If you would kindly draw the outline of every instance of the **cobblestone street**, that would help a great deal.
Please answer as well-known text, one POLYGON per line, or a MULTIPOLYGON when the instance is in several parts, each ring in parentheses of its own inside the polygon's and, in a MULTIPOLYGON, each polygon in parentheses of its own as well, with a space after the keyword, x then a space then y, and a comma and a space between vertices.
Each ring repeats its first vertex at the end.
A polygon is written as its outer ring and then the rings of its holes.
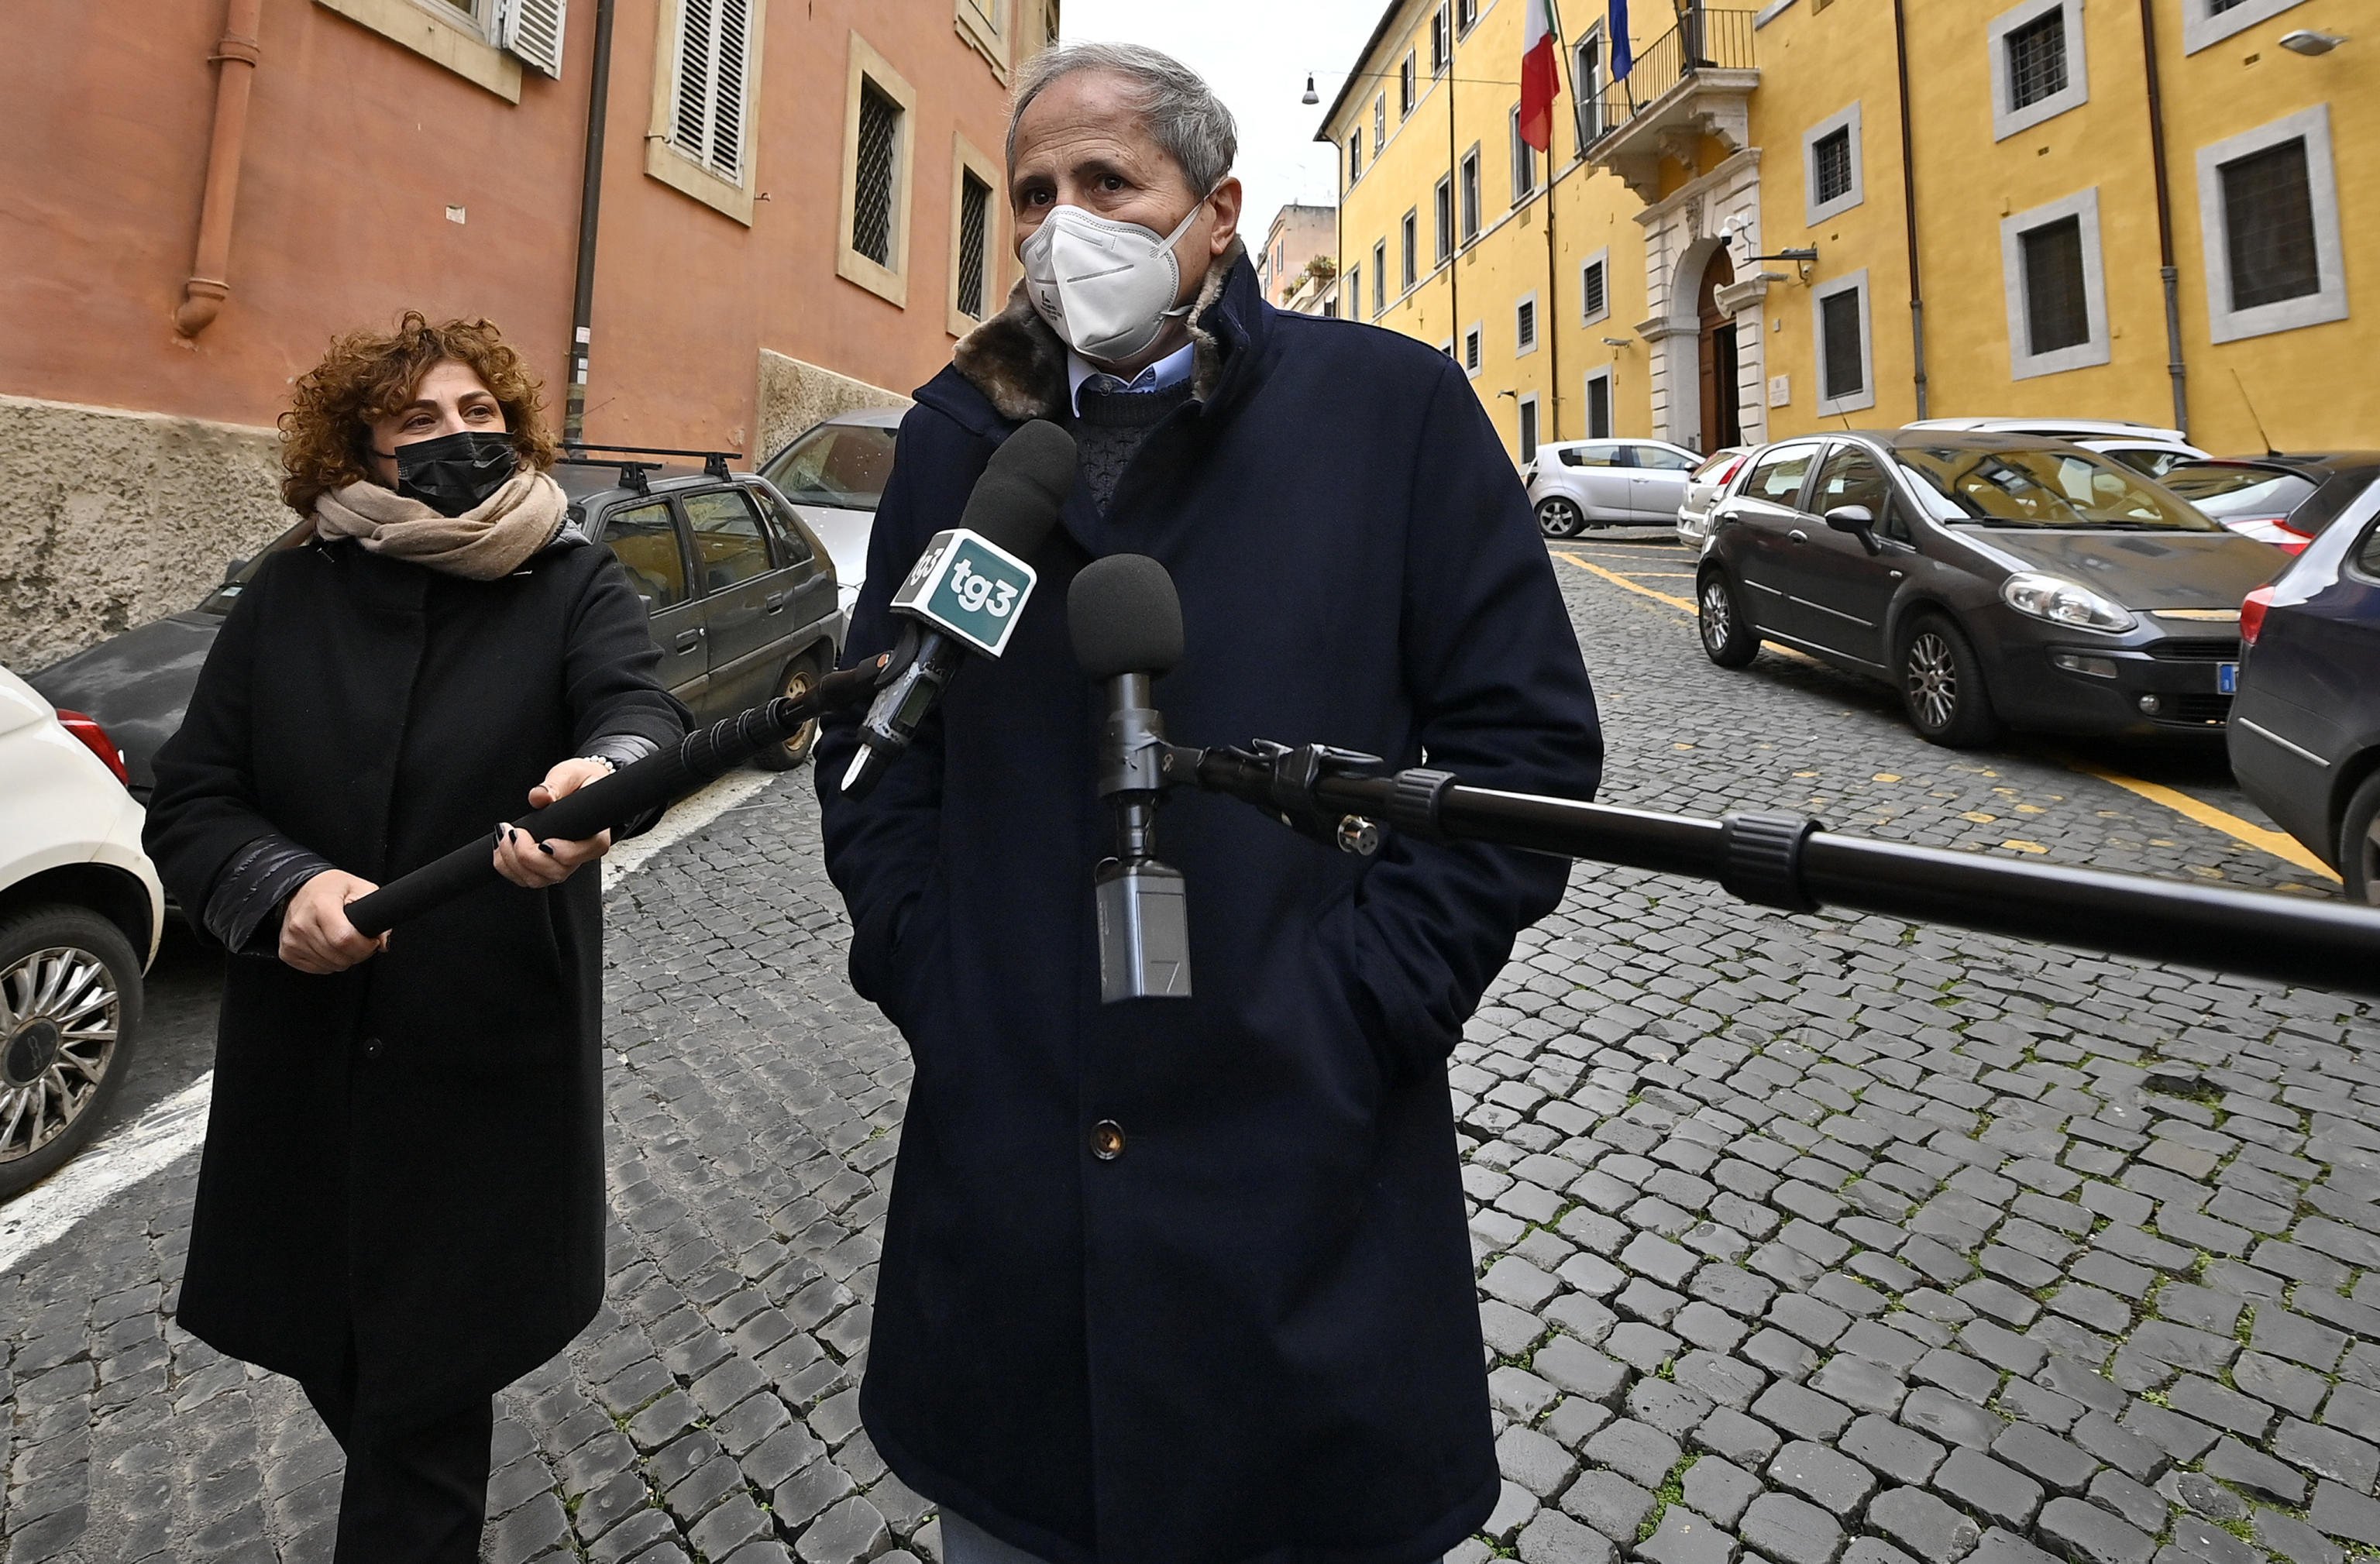
MULTIPOLYGON (((1551 1564, 2343 1564, 2380 1545, 2380 1015, 2360 1001, 1871 917, 1761 912, 1703 885, 1582 865, 1560 913, 1525 935, 1452 1062, 1505 1489, 1489 1531, 1453 1556, 1551 1564)), ((877 1250, 909 1070, 901 1040, 844 979, 847 924, 821 868, 809 775, 778 779, 620 882, 610 897, 610 1303, 574 1349, 501 1399, 487 1558, 757 1564, 940 1557, 930 1508, 887 1473, 856 1422, 877 1250)), ((293 1385, 213 1354, 172 1321, 196 1157, 131 1187, 0 1279, 1 1562, 328 1558, 340 1457, 293 1385)), ((1683 554, 1590 538, 1556 564, 1606 712, 1609 802, 1667 809, 1795 808, 1877 837, 2329 896, 2336 884, 2083 769, 2121 754, 2026 742, 1965 755, 1918 741, 1883 690, 1774 653, 1735 673, 1707 664, 1685 614, 1610 574, 1689 600, 1683 554)))

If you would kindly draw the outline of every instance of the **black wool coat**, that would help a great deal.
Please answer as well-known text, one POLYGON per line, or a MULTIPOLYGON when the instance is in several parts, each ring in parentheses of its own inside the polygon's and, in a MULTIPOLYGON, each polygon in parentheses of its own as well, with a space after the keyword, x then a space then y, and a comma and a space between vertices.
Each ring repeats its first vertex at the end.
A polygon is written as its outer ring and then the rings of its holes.
MULTIPOLYGON (((1180 793, 1160 811, 1159 855, 1186 873, 1195 999, 1099 1002, 1092 872, 1114 841, 1094 779, 1101 699, 1071 656, 1064 607, 1070 579, 1094 556, 1136 551, 1168 565, 1184 601, 1187 655, 1154 689, 1177 743, 1326 742, 1509 788, 1590 797, 1602 748, 1590 685, 1523 488, 1473 389, 1450 359, 1385 330, 1271 310, 1244 257, 1216 267, 1195 316, 1195 394, 1136 452, 1103 515, 1077 483, 1004 660, 964 668, 917 745, 863 803, 834 787, 855 746, 848 720, 831 728, 819 755, 828 865, 854 915, 853 980, 904 1028, 916 1063, 884 1240, 861 1413, 877 1447, 903 1480, 1015 1545, 1063 1564, 1397 1564, 1435 1558, 1485 1521, 1499 1489, 1446 1060, 1517 932, 1558 904, 1568 864, 1526 853, 1397 840, 1368 862, 1321 847, 1229 798, 1180 793), (1121 1155, 1094 1156, 1100 1121, 1122 1129, 1121 1155)), ((871 655, 895 639, 886 600, 932 532, 954 524, 990 453, 1025 417, 1067 413, 1063 349, 1021 300, 969 338, 905 419, 849 648, 871 655)))
MULTIPOLYGON (((495 882, 395 929, 388 951, 340 975, 309 976, 271 958, 234 957, 223 996, 212 1101, 178 1314, 182 1325, 223 1352, 301 1379, 336 1375, 353 1336, 358 1418, 398 1428, 486 1397, 564 1348, 600 1306, 604 1223, 601 1115, 601 882, 591 867, 543 891, 495 882)), ((515 575, 481 584, 374 555, 347 541, 305 547, 270 558, 225 620, 178 734, 159 751, 145 844, 182 906, 196 911, 248 843, 276 832, 379 884, 517 817, 550 767, 603 736, 632 734, 671 745, 685 732, 685 709, 659 685, 643 606, 608 551, 580 543, 545 550, 515 575)))

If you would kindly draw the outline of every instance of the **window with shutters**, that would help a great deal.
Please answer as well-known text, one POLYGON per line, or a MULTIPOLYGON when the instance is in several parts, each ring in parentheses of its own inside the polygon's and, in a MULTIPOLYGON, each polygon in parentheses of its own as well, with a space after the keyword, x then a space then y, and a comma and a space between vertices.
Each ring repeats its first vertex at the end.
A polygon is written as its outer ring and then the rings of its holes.
POLYGON ((1411 210, 1402 219, 1400 231, 1401 244, 1401 288, 1409 291, 1416 285, 1418 278, 1418 210, 1411 210))
POLYGON ((953 179, 946 328, 953 336, 963 336, 997 311, 1004 298, 1000 286, 1001 258, 1007 250, 1002 240, 1002 203, 996 198, 1000 184, 999 165, 962 134, 953 135, 953 179))
POLYGON ((1814 333, 1817 346, 1819 394, 1817 411, 1822 418, 1875 406, 1871 364, 1870 322, 1867 272, 1864 269, 1813 287, 1814 333))
POLYGON ((757 100, 766 0, 662 0, 653 118, 647 144, 646 173, 749 225, 755 191, 757 100))
POLYGON ((1516 302, 1514 318, 1515 331, 1515 356, 1524 356, 1535 352, 1539 341, 1537 296, 1533 292, 1524 296, 1516 302))
POLYGON ((1581 267, 1581 325, 1591 324, 1607 318, 1609 313, 1608 249, 1586 258, 1581 267))
POLYGON ((1455 248, 1454 234, 1453 188, 1451 176, 1442 176, 1437 182, 1434 196, 1436 258, 1438 264, 1443 264, 1451 258, 1455 248))
POLYGON ((1377 241, 1373 249, 1371 261, 1373 272, 1371 304, 1371 315, 1376 319, 1383 313, 1387 307, 1387 270, 1386 241, 1377 241))
POLYGON ((1466 35, 1476 23, 1479 17, 1479 0, 1455 0, 1457 37, 1466 35))
POLYGON ((2344 319, 2348 311, 2339 209, 2327 103, 2316 105, 2197 152, 2197 168, 2212 341, 2222 342, 2344 319))
POLYGON ((1400 122, 1413 113, 1415 104, 1417 67, 1415 54, 1409 51, 1404 57, 1400 69, 1400 122))
MULTIPOLYGON (((499 0, 313 0, 317 4, 511 103, 520 103, 523 65, 552 74, 533 40, 520 52, 505 42, 506 18, 499 11, 499 0)), ((552 12, 557 35, 552 55, 558 58, 558 18, 563 0, 539 0, 540 9, 552 12)))
POLYGON ((1350 137, 1347 148, 1347 183, 1350 188, 1361 178, 1363 170, 1363 159, 1362 152, 1363 139, 1362 133, 1359 129, 1350 137))
POLYGON ((1802 139, 1804 167, 1805 224, 1814 226, 1841 212, 1861 205, 1864 200, 1862 150, 1861 105, 1857 102, 1805 130, 1802 139))
POLYGON ((2022 379, 2107 363, 2110 357, 2102 267, 2098 193, 2095 188, 2003 220, 2002 252, 2012 377, 2022 379))
POLYGON ((1481 232, 1482 213, 1479 148, 1475 145, 1463 156, 1460 167, 1460 188, 1462 236, 1465 245, 1476 239, 1481 232))
POLYGON ((1383 93, 1377 97, 1373 108, 1371 152, 1376 162, 1384 149, 1387 137, 1387 95, 1383 93))
MULTIPOLYGON (((473 0, 480 5, 493 4, 492 23, 495 42, 526 66, 557 80, 562 75, 566 12, 565 0, 473 0)), ((450 0, 459 6, 465 0, 450 0)))
POLYGON ((1536 149, 1522 138, 1520 127, 1520 107, 1516 103, 1511 110, 1509 117, 1512 204, 1518 206, 1533 193, 1536 187, 1536 149))
POLYGON ((1602 37, 1600 31, 1592 30, 1576 45, 1573 63, 1572 86, 1576 100, 1577 131, 1581 152, 1603 133, 1603 95, 1602 37))
MULTIPOLYGON (((917 95, 886 58, 855 32, 850 34, 837 274, 899 306, 906 307, 912 222, 911 200, 917 95)), ((987 188, 998 188, 987 166, 976 170, 987 188)), ((952 214, 954 231, 960 213, 955 199, 952 214)))
POLYGON ((1441 3, 1432 14, 1430 27, 1431 70, 1434 77, 1445 74, 1451 62, 1450 12, 1447 5, 1441 3))
POLYGON ((1992 20, 1985 29, 1993 94, 1994 137, 1999 140, 2077 106, 2088 99, 2081 0, 2025 0, 1992 20))
POLYGON ((1589 373, 1585 383, 1585 397, 1586 439, 1607 439, 1611 436, 1611 372, 1608 368, 1589 373))
POLYGON ((1482 327, 1479 322, 1473 322, 1463 333, 1463 365, 1467 374, 1475 377, 1481 371, 1483 356, 1482 327))
POLYGON ((1359 318, 1357 313, 1361 306, 1361 266, 1350 266, 1345 273, 1343 293, 1348 302, 1346 318, 1352 321, 1359 318))

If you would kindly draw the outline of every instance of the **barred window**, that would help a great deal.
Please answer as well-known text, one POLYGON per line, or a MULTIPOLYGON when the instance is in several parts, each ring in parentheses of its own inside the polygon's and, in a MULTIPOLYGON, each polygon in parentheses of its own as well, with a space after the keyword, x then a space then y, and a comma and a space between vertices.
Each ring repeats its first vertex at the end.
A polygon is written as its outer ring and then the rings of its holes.
POLYGON ((2220 166, 2233 309, 2240 310, 2320 292, 2321 283, 2305 140, 2298 137, 2220 166))
POLYGON ((1533 297, 1520 300, 1516 307, 1515 321, 1517 351, 1526 352, 1534 348, 1536 344, 1536 301, 1533 297))
POLYGON ((2010 110, 2020 109, 2063 92, 2070 84, 2063 6, 2054 8, 2005 34, 2010 110))
POLYGON ((971 170, 963 170, 960 200, 956 306, 960 312, 978 321, 986 317, 986 263, 990 188, 971 170))
POLYGON ((1467 371, 1476 373, 1482 367, 1482 333, 1480 328, 1475 325, 1465 331, 1463 346, 1463 364, 1467 371))
POLYGON ((747 0, 682 0, 675 107, 670 143, 725 179, 741 184, 750 39, 747 0))
POLYGON ((1819 139, 1814 145, 1815 203, 1822 205, 1850 195, 1852 186, 1852 164, 1850 129, 1847 126, 1837 129, 1819 139))
POLYGON ((863 80, 859 113, 853 225, 851 249, 880 265, 891 265, 896 157, 902 108, 870 80, 863 80))
POLYGON ((1609 313, 1608 285, 1605 262, 1598 261, 1585 264, 1582 273, 1583 318, 1590 321, 1609 313))
POLYGON ((1821 299, 1823 376, 1824 394, 1829 400, 1855 396, 1864 389, 1859 295, 1856 289, 1847 289, 1821 299))
POLYGON ((2080 217, 2070 216, 2023 232, 2021 236, 2030 354, 2038 356, 2089 342, 2091 334, 2085 288, 2083 248, 2080 217))

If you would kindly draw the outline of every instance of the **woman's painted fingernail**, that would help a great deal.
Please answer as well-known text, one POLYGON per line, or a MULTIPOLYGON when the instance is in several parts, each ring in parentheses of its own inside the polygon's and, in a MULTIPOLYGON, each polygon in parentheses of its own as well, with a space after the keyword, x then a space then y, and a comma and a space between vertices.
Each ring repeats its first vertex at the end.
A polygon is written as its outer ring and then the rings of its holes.
POLYGON ((540 851, 550 856, 554 855, 553 849, 550 844, 541 842, 537 844, 540 851))

